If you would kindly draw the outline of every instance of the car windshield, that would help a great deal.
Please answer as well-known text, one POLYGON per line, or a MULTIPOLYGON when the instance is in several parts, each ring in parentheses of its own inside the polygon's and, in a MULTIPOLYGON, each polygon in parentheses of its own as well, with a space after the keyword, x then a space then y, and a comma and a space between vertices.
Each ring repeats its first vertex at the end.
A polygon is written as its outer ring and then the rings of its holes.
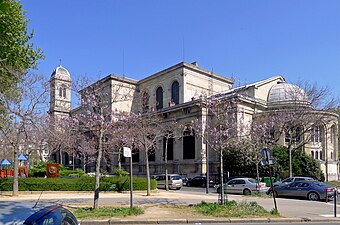
POLYGON ((255 179, 252 178, 248 179, 249 182, 254 183, 260 183, 255 179))
POLYGON ((181 176, 172 176, 172 178, 171 176, 172 180, 180 180, 181 178, 181 176))
POLYGON ((293 178, 287 178, 283 180, 282 179, 282 183, 287 182, 292 182, 293 178))

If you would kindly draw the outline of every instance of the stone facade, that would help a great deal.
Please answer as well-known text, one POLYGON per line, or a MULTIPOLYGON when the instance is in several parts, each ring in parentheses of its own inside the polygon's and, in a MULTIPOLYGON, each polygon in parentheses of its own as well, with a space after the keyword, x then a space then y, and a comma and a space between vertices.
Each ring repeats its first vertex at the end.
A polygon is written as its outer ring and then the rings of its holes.
MULTIPOLYGON (((276 76, 244 86, 233 88, 233 80, 199 67, 196 62, 191 64, 182 62, 138 81, 131 79, 114 75, 109 75, 86 88, 99 88, 109 96, 107 102, 111 102, 111 111, 116 109, 128 112, 141 112, 145 106, 141 101, 143 95, 147 96, 147 106, 149 110, 163 114, 164 122, 175 118, 180 125, 190 125, 192 121, 197 119, 203 123, 209 123, 206 109, 199 104, 199 96, 226 95, 237 93, 239 101, 238 110, 243 123, 250 125, 255 115, 272 109, 268 101, 269 96, 277 94, 272 91, 285 80, 283 76, 276 76), (114 100, 121 97, 120 101, 114 100)), ((209 148, 201 138, 182 137, 184 131, 180 131, 171 142, 173 154, 172 158, 168 160, 168 172, 181 174, 188 177, 205 174, 208 164, 211 176, 217 176, 219 159, 217 154, 209 148), (188 155, 186 151, 193 147, 194 151, 188 155), (209 161, 207 165, 206 152, 209 151, 209 161)), ((328 174, 329 180, 337 180, 339 175, 338 154, 338 116, 329 112, 329 120, 324 124, 320 133, 321 137, 320 142, 305 145, 305 151, 320 161, 323 171, 328 174), (320 152, 324 156, 320 158, 320 152)), ((71 79, 66 69, 58 67, 52 75, 50 82, 51 86, 51 103, 50 112, 55 115, 73 113, 81 113, 82 107, 71 110, 70 103, 70 89, 71 79), (59 94, 60 87, 66 87, 66 96, 59 94)), ((164 145, 163 140, 159 140, 155 160, 150 162, 150 174, 164 173, 163 149, 164 145)), ((145 168, 143 154, 139 154, 138 158, 134 160, 134 174, 145 175, 145 168)), ((122 167, 128 170, 128 164, 122 163, 122 167)), ((112 160, 117 165, 117 157, 112 160)), ((275 106, 278 102, 270 104, 275 106)), ((284 137, 281 142, 284 143, 284 137)))

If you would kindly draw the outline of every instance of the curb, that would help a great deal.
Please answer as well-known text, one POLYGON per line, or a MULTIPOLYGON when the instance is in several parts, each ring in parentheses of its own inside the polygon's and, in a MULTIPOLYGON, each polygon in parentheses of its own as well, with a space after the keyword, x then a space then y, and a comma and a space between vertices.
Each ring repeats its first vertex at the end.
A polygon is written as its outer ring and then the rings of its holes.
POLYGON ((139 224, 196 224, 202 223, 207 224, 212 223, 217 224, 238 223, 242 224, 243 223, 290 223, 294 223, 302 222, 300 223, 309 222, 326 222, 339 221, 340 223, 340 218, 326 218, 322 219, 316 218, 315 219, 309 218, 234 218, 226 219, 228 218, 223 219, 215 218, 217 219, 212 218, 192 219, 144 219, 140 220, 128 219, 124 219, 102 220, 86 220, 78 222, 81 225, 117 225, 122 224, 126 225, 139 224))

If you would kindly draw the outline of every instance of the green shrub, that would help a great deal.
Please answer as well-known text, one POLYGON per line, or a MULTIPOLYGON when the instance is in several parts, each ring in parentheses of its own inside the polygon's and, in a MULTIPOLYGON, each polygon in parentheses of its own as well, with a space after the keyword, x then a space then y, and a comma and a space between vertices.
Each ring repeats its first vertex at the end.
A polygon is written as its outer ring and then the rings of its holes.
POLYGON ((113 170, 114 175, 121 176, 129 176, 129 172, 126 171, 122 169, 117 168, 113 170))
MULTIPOLYGON (((35 178, 30 177, 28 178, 19 178, 19 190, 22 191, 80 191, 93 191, 95 186, 95 177, 64 178, 35 178)), ((126 177, 100 177, 100 191, 126 191, 130 190, 130 179, 126 177)), ((133 190, 147 190, 147 182, 146 178, 134 177, 133 180, 133 190)), ((12 191, 13 179, 8 179, 0 179, 0 191, 12 191)), ((151 189, 156 189, 156 181, 152 180, 151 183, 151 189)))

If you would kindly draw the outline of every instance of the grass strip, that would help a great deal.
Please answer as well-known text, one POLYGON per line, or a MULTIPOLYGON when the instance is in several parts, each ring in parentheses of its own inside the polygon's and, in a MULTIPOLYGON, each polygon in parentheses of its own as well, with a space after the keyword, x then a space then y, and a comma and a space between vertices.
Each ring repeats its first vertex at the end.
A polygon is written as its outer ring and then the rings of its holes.
POLYGON ((248 217, 275 217, 279 216, 279 213, 275 210, 270 211, 270 212, 266 210, 256 202, 244 202, 238 203, 235 201, 228 201, 226 204, 222 205, 215 203, 207 203, 203 201, 200 204, 192 205, 195 211, 201 214, 206 216, 221 217, 237 217, 241 218, 248 217))
POLYGON ((136 207, 131 208, 125 207, 101 207, 97 209, 89 208, 79 208, 74 211, 73 212, 78 219, 92 219, 105 218, 120 217, 124 217, 134 215, 139 215, 144 213, 144 210, 140 208, 136 207))

